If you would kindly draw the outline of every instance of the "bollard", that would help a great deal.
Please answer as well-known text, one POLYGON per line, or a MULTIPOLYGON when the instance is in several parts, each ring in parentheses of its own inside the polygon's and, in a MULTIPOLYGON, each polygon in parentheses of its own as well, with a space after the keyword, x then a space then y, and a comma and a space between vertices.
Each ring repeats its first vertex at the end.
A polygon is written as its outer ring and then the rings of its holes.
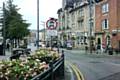
POLYGON ((64 78, 64 50, 62 50, 62 57, 61 55, 62 59, 62 63, 58 70, 59 72, 59 76, 63 78, 64 78))
POLYGON ((63 61, 61 66, 62 68, 62 75, 64 79, 64 52, 62 55, 63 61))
POLYGON ((50 69, 51 67, 50 74, 50 80, 54 80, 54 76, 53 69, 53 62, 51 60, 50 65, 50 69))
POLYGON ((62 54, 64 54, 64 50, 62 50, 62 54))

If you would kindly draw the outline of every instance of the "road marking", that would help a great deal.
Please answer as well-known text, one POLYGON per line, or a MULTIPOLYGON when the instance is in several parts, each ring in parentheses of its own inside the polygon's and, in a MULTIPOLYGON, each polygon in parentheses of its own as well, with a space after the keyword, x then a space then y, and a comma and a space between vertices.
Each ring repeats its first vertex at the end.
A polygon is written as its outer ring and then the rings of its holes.
POLYGON ((71 64, 71 67, 75 73, 76 77, 77 75, 77 80, 81 80, 81 78, 77 70, 73 64, 71 64))
POLYGON ((67 67, 70 72, 71 78, 69 79, 74 80, 73 73, 73 72, 70 67, 70 66, 66 61, 65 63, 65 67, 67 63, 69 66, 67 66, 67 67))
POLYGON ((76 65, 72 65, 75 67, 79 74, 81 78, 81 80, 85 80, 82 73, 81 72, 76 65))
POLYGON ((75 74, 77 78, 77 80, 85 80, 82 73, 80 71, 77 66, 67 61, 65 62, 70 65, 75 74))

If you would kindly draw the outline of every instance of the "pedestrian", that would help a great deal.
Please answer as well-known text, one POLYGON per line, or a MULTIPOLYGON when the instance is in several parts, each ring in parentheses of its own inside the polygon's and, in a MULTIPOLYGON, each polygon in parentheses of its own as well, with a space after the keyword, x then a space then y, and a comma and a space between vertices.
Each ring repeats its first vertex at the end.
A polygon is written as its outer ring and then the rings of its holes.
POLYGON ((10 46, 8 42, 7 45, 7 50, 9 51, 10 46))
POLYGON ((88 47, 89 46, 85 45, 85 53, 89 52, 88 51, 88 47))
POLYGON ((103 42, 102 47, 102 52, 105 53, 105 50, 106 46, 103 42))
POLYGON ((94 45, 92 46, 94 47, 92 47, 95 54, 96 49, 94 45))
POLYGON ((97 54, 100 52, 101 48, 100 44, 97 44, 96 47, 97 50, 96 51, 97 54))

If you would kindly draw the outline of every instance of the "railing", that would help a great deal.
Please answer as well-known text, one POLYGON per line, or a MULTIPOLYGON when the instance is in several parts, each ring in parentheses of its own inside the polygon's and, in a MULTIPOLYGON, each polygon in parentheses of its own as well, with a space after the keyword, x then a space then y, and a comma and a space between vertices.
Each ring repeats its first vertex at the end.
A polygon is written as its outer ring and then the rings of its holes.
MULTIPOLYGON (((62 54, 61 58, 58 60, 54 62, 50 62, 49 66, 50 64, 50 66, 46 71, 38 75, 31 79, 34 80, 58 80, 56 78, 60 77, 59 78, 61 77, 64 78, 64 54, 62 54)), ((59 80, 61 80, 60 78, 59 80)))

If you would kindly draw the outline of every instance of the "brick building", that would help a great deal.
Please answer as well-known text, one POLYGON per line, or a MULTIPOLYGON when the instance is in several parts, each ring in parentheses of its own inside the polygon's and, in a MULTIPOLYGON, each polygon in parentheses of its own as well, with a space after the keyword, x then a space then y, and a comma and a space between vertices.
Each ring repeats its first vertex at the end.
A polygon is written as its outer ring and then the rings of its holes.
POLYGON ((95 13, 95 29, 96 43, 100 45, 102 49, 103 46, 104 47, 111 46, 116 49, 117 47, 117 49, 119 48, 120 50, 120 0, 102 0, 101 2, 97 3, 96 2, 95 13))

